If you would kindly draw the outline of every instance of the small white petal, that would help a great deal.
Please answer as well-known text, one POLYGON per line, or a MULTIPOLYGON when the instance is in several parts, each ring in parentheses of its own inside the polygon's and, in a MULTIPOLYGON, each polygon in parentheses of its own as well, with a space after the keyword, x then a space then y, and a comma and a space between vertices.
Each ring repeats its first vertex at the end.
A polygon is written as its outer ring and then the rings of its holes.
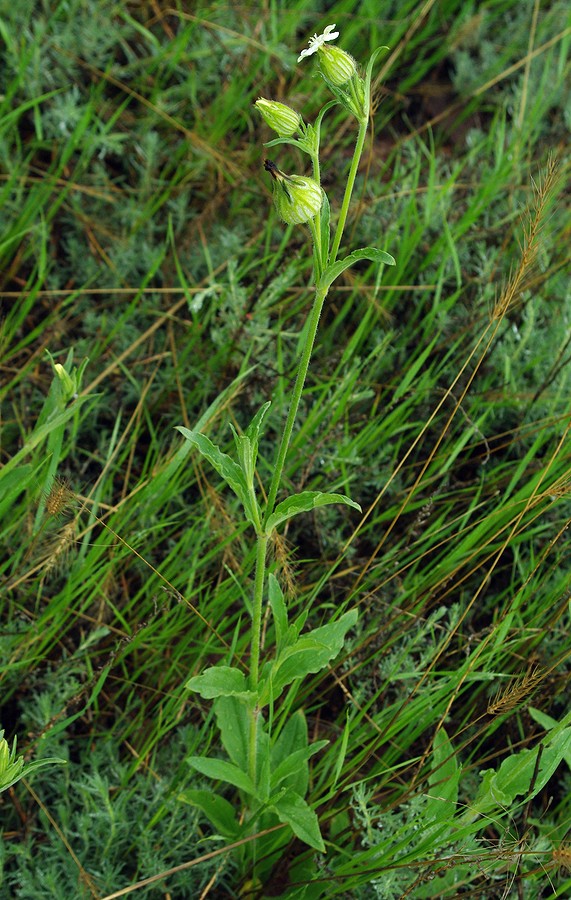
POLYGON ((299 62, 304 58, 313 54, 317 48, 311 48, 311 47, 303 50, 297 60, 299 62))
POLYGON ((339 36, 339 32, 334 32, 335 24, 326 26, 326 27, 321 35, 314 34, 312 38, 309 41, 309 47, 303 50, 297 60, 299 62, 304 58, 313 54, 327 41, 335 40, 339 36))

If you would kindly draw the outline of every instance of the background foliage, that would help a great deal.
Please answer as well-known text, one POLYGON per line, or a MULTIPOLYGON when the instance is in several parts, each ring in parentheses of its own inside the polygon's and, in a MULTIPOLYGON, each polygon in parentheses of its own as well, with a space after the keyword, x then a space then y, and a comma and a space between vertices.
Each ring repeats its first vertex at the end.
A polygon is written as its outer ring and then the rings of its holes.
MULTIPOLYGON (((184 758, 217 752, 210 716, 183 687, 186 679, 227 656, 229 643, 242 656, 253 563, 251 534, 236 526, 234 499, 174 431, 175 424, 201 429, 223 445, 271 394, 274 405, 260 451, 261 474, 267 474, 293 376, 300 335, 311 300, 308 236, 277 223, 262 162, 269 134, 252 107, 259 95, 291 103, 310 121, 328 98, 323 84, 295 60, 310 35, 335 21, 342 46, 363 63, 380 43, 390 47, 377 69, 374 124, 351 213, 348 246, 381 245, 398 260, 382 274, 366 264, 348 271, 329 296, 286 477, 295 489, 332 489, 352 496, 367 512, 329 507, 295 520, 272 553, 292 614, 308 608, 310 624, 357 606, 361 615, 346 652, 329 670, 290 693, 280 716, 305 708, 314 738, 331 742, 313 762, 309 798, 318 813, 329 851, 319 859, 293 840, 267 862, 266 895, 374 897, 560 897, 569 896, 570 753, 542 788, 540 763, 494 809, 476 804, 483 776, 523 749, 549 748, 549 731, 569 713, 570 357, 568 157, 570 15, 567 4, 491 0, 250 4, 24 0, 3 8, 0 66, 1 365, 0 530, 2 726, 30 757, 61 756, 69 761, 2 795, 2 895, 21 898, 102 897, 185 863, 185 869, 136 889, 140 897, 249 896, 243 856, 228 851, 184 798, 185 790, 203 786, 184 758), (63 365, 89 360, 79 394, 57 421, 46 419, 55 391, 47 350, 63 365), (434 797, 466 812, 451 834, 434 797)), ((330 113, 321 175, 332 204, 339 203, 355 134, 343 114, 330 113)), ((279 168, 295 172, 304 162, 283 149, 279 168)))

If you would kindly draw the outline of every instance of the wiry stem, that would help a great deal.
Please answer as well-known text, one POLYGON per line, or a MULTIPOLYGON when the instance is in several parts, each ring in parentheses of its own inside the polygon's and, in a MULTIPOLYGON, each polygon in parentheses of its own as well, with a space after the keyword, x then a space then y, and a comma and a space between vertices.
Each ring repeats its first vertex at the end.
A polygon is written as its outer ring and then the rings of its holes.
POLYGON ((368 118, 360 122, 358 135, 346 187, 331 251, 330 258, 331 263, 335 262, 341 241, 350 203, 355 180, 366 136, 368 124, 368 118))

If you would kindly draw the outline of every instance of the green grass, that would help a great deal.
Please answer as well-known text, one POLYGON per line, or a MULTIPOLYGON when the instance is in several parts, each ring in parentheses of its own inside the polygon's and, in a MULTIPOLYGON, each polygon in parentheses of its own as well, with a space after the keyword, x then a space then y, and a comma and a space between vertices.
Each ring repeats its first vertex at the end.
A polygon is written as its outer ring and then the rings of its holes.
MULTIPOLYGON (((132 4, 75 0, 71 3, 13 3, 1 16, 0 181, 1 404, 0 553, 2 711, 0 725, 30 759, 60 755, 69 765, 44 770, 2 795, 2 898, 107 897, 156 876, 133 891, 136 897, 263 896, 374 898, 565 897, 571 892, 569 699, 571 663, 568 525, 571 514, 569 217, 569 95, 571 20, 566 4, 491 0, 429 4, 342 1, 318 19, 311 4, 132 4), (231 424, 245 427, 265 399, 274 401, 260 449, 259 473, 266 486, 293 382, 301 333, 311 304, 311 267, 304 228, 287 229, 276 220, 263 163, 269 133, 252 106, 259 95, 293 103, 310 121, 328 98, 323 84, 295 60, 307 37, 336 21, 342 47, 364 62, 380 43, 391 48, 377 65, 375 125, 365 150, 345 239, 348 250, 371 243, 393 253, 398 264, 382 272, 365 262, 345 273, 329 294, 286 470, 288 488, 345 492, 364 508, 329 507, 293 519, 271 552, 293 616, 307 610, 310 627, 356 606, 360 620, 331 668, 300 683, 273 712, 276 732, 301 707, 312 739, 331 743, 312 759, 308 800, 317 812, 328 853, 321 858, 282 829, 278 852, 263 858, 275 835, 258 837, 260 889, 248 891, 250 848, 229 848, 185 798, 187 790, 212 787, 184 761, 191 755, 222 754, 209 705, 184 688, 189 677, 234 654, 247 663, 248 615, 255 558, 253 533, 243 526, 235 499, 174 427, 201 429, 228 450, 231 424), (88 360, 78 399, 47 420, 54 377, 45 350, 58 362, 88 360), (499 773, 494 805, 482 794, 485 769, 499 773), (514 788, 501 764, 521 760, 520 780, 514 788), (61 512, 53 509, 54 474, 65 486, 61 512)), ((356 131, 335 109, 326 120, 321 175, 333 207, 338 210, 356 131)), ((290 147, 271 150, 285 172, 304 165, 290 147)))

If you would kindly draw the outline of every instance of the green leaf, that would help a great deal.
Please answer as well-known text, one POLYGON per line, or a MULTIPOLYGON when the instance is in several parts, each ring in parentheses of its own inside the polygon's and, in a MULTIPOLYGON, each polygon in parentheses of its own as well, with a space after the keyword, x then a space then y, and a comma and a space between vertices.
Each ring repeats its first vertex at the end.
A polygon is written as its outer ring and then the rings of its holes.
MULTIPOLYGON (((8 472, 16 468, 24 458, 30 454, 48 437, 71 419, 77 416, 82 405, 95 395, 86 395, 77 398, 73 403, 68 405, 63 412, 48 418, 44 424, 40 424, 40 417, 31 435, 26 439, 26 443, 2 465, 2 479, 6 478, 8 472)), ((46 398, 45 408, 49 398, 46 398)))
POLYGON ((248 750, 250 717, 248 708, 245 703, 236 696, 230 697, 219 697, 214 704, 214 710, 221 735, 223 747, 233 763, 243 770, 247 772, 248 760, 248 750))
POLYGON ((325 852, 325 846, 320 832, 318 820, 315 813, 302 797, 292 791, 286 791, 272 806, 281 822, 289 825, 296 836, 306 844, 321 852, 325 852))
POLYGON ((335 788, 341 775, 347 752, 348 743, 351 731, 349 712, 347 710, 346 718, 346 722, 342 736, 339 745, 339 749, 334 754, 336 758, 335 770, 333 779, 332 788, 333 790, 335 788))
MULTIPOLYGON (((238 697, 222 697, 215 701, 214 708, 223 746, 232 762, 243 772, 249 772, 249 749, 251 737, 250 730, 252 713, 252 701, 249 705, 238 697)), ((256 764, 255 785, 256 795, 263 803, 270 795, 270 740, 265 728, 264 718, 259 711, 256 715, 256 764)))
POLYGON ((319 290, 326 290, 344 270, 361 260, 366 259, 371 261, 388 265, 396 265, 395 259, 388 253, 373 247, 367 247, 353 252, 342 260, 339 260, 326 268, 321 277, 318 287, 319 290))
POLYGON ((267 803, 270 797, 271 767, 270 738, 268 733, 261 725, 262 716, 260 714, 258 717, 260 727, 257 728, 256 774, 256 797, 263 803, 267 803))
POLYGON ((510 807, 517 796, 524 795, 527 800, 533 799, 547 783, 560 763, 571 751, 571 728, 555 729, 556 733, 547 744, 542 742, 532 749, 524 748, 504 760, 498 770, 485 770, 481 772, 482 783, 470 810, 471 815, 485 813, 499 806, 510 807))
POLYGON ((557 720, 540 710, 531 706, 527 708, 531 718, 539 724, 547 731, 548 731, 559 724, 557 720))
POLYGON ((271 401, 266 401, 254 416, 246 431, 246 434, 252 442, 253 444, 257 445, 261 428, 264 420, 271 405, 271 401))
POLYGON ((357 622, 358 614, 356 610, 351 610, 337 620, 326 625, 312 630, 309 634, 302 635, 293 646, 288 646, 277 656, 275 660, 264 667, 260 684, 260 696, 259 703, 261 707, 267 704, 271 697, 276 698, 288 684, 309 674, 318 672, 342 650, 347 631, 357 622))
POLYGON ((208 790, 189 789, 180 793, 177 799, 201 810, 206 816, 216 830, 225 837, 234 841, 239 835, 240 829, 233 806, 223 798, 208 790))
MULTIPOLYGON (((292 145, 298 147, 303 150, 302 141, 298 139, 291 137, 279 137, 263 143, 263 147, 272 147, 278 145, 292 145)), ((306 149, 304 152, 308 152, 306 149)))
MULTIPOLYGON (((570 717, 566 716, 561 723, 551 717, 540 710, 533 707, 528 707, 528 711, 531 717, 546 730, 550 731, 555 728, 561 729, 562 725, 565 727, 570 717)), ((571 770, 571 746, 563 756, 563 758, 568 766, 571 770)))
MULTIPOLYGON (((319 146, 321 137, 321 126, 325 113, 334 107, 338 105, 338 100, 334 99, 329 101, 322 107, 313 125, 314 132, 316 137, 316 143, 315 148, 319 150, 319 146)), ((307 125, 308 131, 313 126, 307 125)))
MULTIPOLYGON (((206 428, 208 424, 224 407, 235 395, 243 381, 250 376, 256 367, 252 366, 243 370, 239 375, 222 390, 204 411, 197 421, 194 429, 194 433, 200 433, 201 429, 206 428)), ((153 479, 153 488, 158 497, 166 484, 171 482, 175 474, 186 459, 193 445, 187 440, 178 449, 163 468, 156 472, 153 479)), ((177 261, 175 253, 174 259, 184 289, 187 287, 184 283, 183 274, 177 261)))
POLYGON ((66 765, 67 761, 63 759, 55 757, 48 757, 38 760, 34 760, 28 763, 24 763, 22 755, 0 775, 0 792, 3 792, 16 783, 22 778, 27 778, 36 771, 46 766, 55 765, 66 765))
POLYGON ((303 710, 297 709, 290 717, 272 746, 272 766, 275 768, 290 756, 292 752, 308 747, 308 734, 306 718, 303 710))
POLYGON ((30 477, 33 471, 32 465, 27 464, 18 467, 8 472, 3 478, 3 470, 0 469, 0 519, 5 516, 7 512, 21 492, 26 489, 30 477))
POLYGON ((253 479, 252 449, 250 440, 245 434, 239 434, 230 422, 230 428, 232 432, 237 452, 240 467, 245 477, 245 482, 249 485, 253 479))
POLYGON ((247 486, 241 467, 236 463, 205 435, 182 426, 177 426, 177 430, 198 449, 201 454, 206 458, 243 503, 247 501, 247 486))
POLYGON ((309 511, 315 508, 336 503, 342 503, 361 511, 360 505, 343 494, 331 493, 325 493, 318 491, 304 491, 298 494, 291 496, 280 502, 273 513, 268 519, 266 525, 266 530, 269 534, 280 524, 298 514, 309 511))
POLYGON ((4 736, 4 729, 0 729, 0 792, 6 790, 22 778, 27 777, 36 770, 48 765, 57 764, 66 764, 66 760, 58 758, 45 758, 27 763, 25 763, 23 755, 17 756, 17 740, 14 736, 11 749, 4 736))
POLYGON ((308 735, 306 719, 303 711, 299 708, 288 720, 271 748, 272 778, 272 789, 276 789, 282 781, 286 782, 283 786, 296 792, 302 797, 306 794, 309 782, 309 768, 302 758, 296 757, 299 752, 303 753, 308 750, 308 735), (288 772, 288 763, 296 756, 294 767, 288 772))
POLYGON ((274 622, 276 634, 276 645, 279 651, 283 643, 288 631, 288 621, 287 610, 280 584, 274 575, 270 574, 268 578, 268 588, 269 600, 274 622))
POLYGON ((201 675, 191 677, 186 683, 186 688, 198 693, 205 699, 212 699, 218 697, 229 697, 233 696, 253 700, 255 695, 249 691, 246 677, 242 671, 234 667, 218 665, 205 670, 201 675))
POLYGON ((260 520, 260 513, 254 490, 254 478, 258 451, 259 433, 264 419, 271 405, 271 401, 267 401, 257 412, 244 434, 238 434, 234 426, 230 425, 236 446, 239 463, 244 476, 244 480, 247 490, 247 498, 243 501, 248 519, 258 528, 260 520))
POLYGON ((273 792, 287 779, 286 786, 302 796, 307 792, 309 773, 307 762, 311 757, 329 744, 329 740, 320 740, 300 750, 291 752, 287 759, 283 760, 272 773, 271 780, 271 785, 273 792))
POLYGON ((429 795, 424 816, 427 823, 449 821, 453 818, 458 797, 458 787, 460 775, 456 757, 450 740, 443 727, 435 735, 432 754, 433 770, 429 777, 429 795))
POLYGON ((256 796, 255 788, 249 776, 234 764, 226 761, 212 758, 191 756, 187 758, 187 762, 200 773, 210 778, 223 781, 231 784, 250 796, 256 796))
POLYGON ((365 77, 365 86, 364 107, 368 110, 370 106, 372 71, 377 58, 381 52, 390 50, 389 46, 382 45, 374 50, 367 65, 365 77))

